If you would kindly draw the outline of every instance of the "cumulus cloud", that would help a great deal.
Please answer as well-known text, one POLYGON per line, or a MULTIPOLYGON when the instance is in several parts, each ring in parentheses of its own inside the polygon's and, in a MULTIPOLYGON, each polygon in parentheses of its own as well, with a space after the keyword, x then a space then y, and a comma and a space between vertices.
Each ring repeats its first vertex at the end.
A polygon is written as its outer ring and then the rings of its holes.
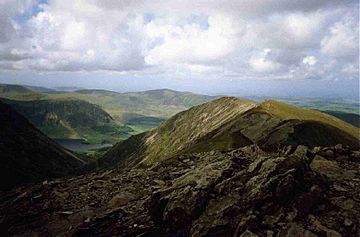
POLYGON ((0 0, 0 43, 3 43, 8 41, 12 39, 16 33, 16 31, 19 27, 15 20, 13 18, 20 14, 23 14, 28 11, 32 9, 31 8, 35 3, 35 1, 31 0, 0 0))
POLYGON ((329 29, 329 34, 324 37, 321 41, 321 52, 326 55, 337 58, 358 57, 359 55, 359 41, 358 34, 359 36, 359 31, 358 18, 357 21, 355 19, 346 17, 346 18, 339 22, 337 22, 329 29))
POLYGON ((354 78, 358 72, 359 41, 358 34, 358 2, 353 0, 310 0, 304 1, 280 0, 246 0, 242 1, 232 0, 201 0, 197 1, 183 0, 166 1, 160 0, 149 1, 137 0, 52 0, 42 3, 32 0, 0 0, 0 8, 8 10, 0 12, 0 69, 5 70, 67 71, 85 71, 108 70, 128 73, 128 75, 149 74, 165 74, 171 76, 180 71, 187 71, 201 75, 216 75, 219 79, 228 77, 249 78, 315 79, 354 78))
POLYGON ((317 61, 316 57, 312 56, 307 56, 303 58, 302 62, 307 65, 312 66, 316 64, 318 60, 317 61))
POLYGON ((167 24, 159 23, 155 21, 146 25, 146 33, 151 41, 158 40, 161 42, 149 51, 145 59, 148 64, 165 64, 169 62, 174 63, 185 63, 204 64, 216 61, 228 55, 236 46, 238 34, 241 34, 242 30, 240 26, 234 26, 230 18, 220 15, 217 15, 208 17, 207 24, 208 24, 206 29, 202 29, 199 24, 190 23, 182 26, 171 25, 167 24))
POLYGON ((269 56, 271 55, 271 49, 264 49, 260 56, 253 57, 250 61, 250 65, 257 71, 262 72, 273 72, 279 70, 281 66, 280 64, 271 60, 269 56))

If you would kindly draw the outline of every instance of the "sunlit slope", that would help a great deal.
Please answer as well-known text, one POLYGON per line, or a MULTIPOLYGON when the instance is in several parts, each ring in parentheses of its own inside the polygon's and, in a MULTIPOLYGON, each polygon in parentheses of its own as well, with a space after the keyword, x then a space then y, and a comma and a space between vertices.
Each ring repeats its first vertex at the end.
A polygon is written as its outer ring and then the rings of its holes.
POLYGON ((153 130, 119 143, 100 159, 100 164, 106 166, 112 165, 122 161, 126 161, 134 164, 151 165, 157 162, 179 154, 216 150, 225 151, 245 146, 251 144, 256 144, 265 149, 277 149, 283 146, 303 144, 312 147, 320 145, 335 145, 340 143, 354 147, 358 147, 359 143, 357 136, 359 129, 336 118, 319 112, 299 108, 274 101, 268 101, 258 104, 254 102, 231 97, 223 97, 179 113, 169 119, 153 130))
POLYGON ((359 129, 333 116, 314 110, 301 108, 273 100, 266 100, 257 107, 257 110, 265 112, 273 115, 283 120, 292 120, 290 119, 309 121, 315 121, 327 124, 335 127, 355 137, 359 137, 359 129))
POLYGON ((243 100, 232 97, 224 97, 190 108, 190 109, 179 113, 164 122, 156 128, 148 132, 134 136, 117 144, 99 160, 100 166, 110 166, 124 160, 126 160, 134 164, 138 162, 145 164, 149 164, 181 152, 182 150, 193 146, 197 140, 205 136, 211 132, 223 126, 237 116, 255 107, 257 103, 247 100, 243 100))
POLYGON ((158 157, 166 157, 193 145, 194 142, 212 131, 217 129, 230 121, 240 114, 244 113, 249 110, 255 107, 256 103, 247 100, 243 100, 231 97, 226 97, 206 103, 202 105, 196 106, 186 111, 179 113, 168 120, 155 129, 149 132, 145 138, 146 140, 145 145, 147 148, 144 161, 145 163, 154 161, 158 157))
MULTIPOLYGON (((111 126, 99 127, 95 130, 88 126, 84 122, 81 130, 76 129, 64 120, 59 121, 55 126, 44 126, 35 121, 35 125, 48 135, 54 138, 84 138, 90 142, 114 142, 120 139, 125 139, 132 135, 147 131, 157 126, 164 120, 179 112, 199 104, 207 102, 216 97, 196 94, 188 92, 181 92, 165 89, 136 92, 122 93, 104 90, 90 89, 70 92, 62 91, 56 91, 46 88, 33 87, 18 85, 12 85, 0 84, 0 97, 18 101, 22 104, 24 100, 37 105, 39 100, 46 101, 83 101, 98 106, 112 117, 112 122, 111 126)), ((83 113, 83 117, 88 117, 87 113, 83 113)), ((32 113, 26 112, 25 116, 32 113)))

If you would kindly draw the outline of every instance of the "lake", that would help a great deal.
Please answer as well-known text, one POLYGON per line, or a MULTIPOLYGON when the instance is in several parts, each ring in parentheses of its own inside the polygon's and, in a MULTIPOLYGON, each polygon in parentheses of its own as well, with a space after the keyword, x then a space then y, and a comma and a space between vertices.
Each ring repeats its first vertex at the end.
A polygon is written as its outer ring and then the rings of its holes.
POLYGON ((89 144, 85 143, 85 140, 81 139, 55 139, 56 142, 62 146, 72 151, 82 151, 98 149, 106 147, 110 147, 113 145, 111 144, 89 144))

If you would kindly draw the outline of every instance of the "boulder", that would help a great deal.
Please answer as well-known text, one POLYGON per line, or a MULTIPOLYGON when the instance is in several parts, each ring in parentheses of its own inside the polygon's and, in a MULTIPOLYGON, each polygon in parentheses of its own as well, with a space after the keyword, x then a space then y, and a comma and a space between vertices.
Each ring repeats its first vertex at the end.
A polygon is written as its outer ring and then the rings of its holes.
POLYGON ((295 223, 290 223, 287 225, 282 229, 281 229, 277 235, 277 237, 317 237, 317 235, 307 230, 306 230, 301 226, 295 223))
POLYGON ((124 192, 125 193, 117 194, 113 197, 111 199, 108 204, 109 208, 114 209, 125 205, 129 202, 135 199, 134 195, 130 193, 124 192))

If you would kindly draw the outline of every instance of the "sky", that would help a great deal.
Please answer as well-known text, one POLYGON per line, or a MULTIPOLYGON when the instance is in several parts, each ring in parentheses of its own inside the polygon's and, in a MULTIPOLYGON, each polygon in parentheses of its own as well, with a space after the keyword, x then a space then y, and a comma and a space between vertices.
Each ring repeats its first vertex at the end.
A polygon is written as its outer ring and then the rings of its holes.
POLYGON ((164 88, 208 94, 221 94, 281 96, 328 97, 359 98, 359 1, 350 0, 166 0, 0 0, 0 83, 23 84, 52 87, 68 87, 99 88, 120 91, 134 91, 164 88))

